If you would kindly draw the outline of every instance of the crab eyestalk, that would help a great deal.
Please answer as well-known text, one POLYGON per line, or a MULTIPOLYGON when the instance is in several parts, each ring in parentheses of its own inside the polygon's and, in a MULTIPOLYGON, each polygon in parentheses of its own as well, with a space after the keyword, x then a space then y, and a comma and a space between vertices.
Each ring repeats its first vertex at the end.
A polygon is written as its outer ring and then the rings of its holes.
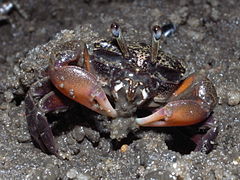
POLYGON ((113 23, 112 25, 111 23, 111 30, 112 34, 116 39, 120 49, 122 53, 125 58, 128 57, 129 57, 129 51, 126 43, 122 34, 121 28, 120 27, 117 23, 113 23))
POLYGON ((152 29, 152 38, 151 53, 151 60, 152 62, 156 61, 157 55, 158 55, 159 45, 159 41, 161 37, 162 33, 162 31, 160 27, 161 26, 155 25, 152 29))

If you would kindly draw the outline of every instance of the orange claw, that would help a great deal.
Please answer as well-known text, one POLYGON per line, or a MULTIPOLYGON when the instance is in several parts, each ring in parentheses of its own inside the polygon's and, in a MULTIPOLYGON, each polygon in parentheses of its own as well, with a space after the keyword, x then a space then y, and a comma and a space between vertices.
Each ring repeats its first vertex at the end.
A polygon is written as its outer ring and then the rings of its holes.
POLYGON ((169 101, 166 105, 147 117, 140 118, 136 118, 137 123, 142 126, 157 126, 161 127, 172 126, 185 126, 195 124, 205 120, 209 115, 215 106, 217 102, 217 95, 214 86, 205 76, 204 72, 199 72, 201 73, 191 75, 186 79, 182 82, 181 86, 177 89, 169 99, 169 101))
POLYGON ((195 101, 191 100, 181 100, 177 101, 169 102, 167 105, 153 113, 153 114, 143 118, 137 118, 136 121, 139 125, 144 126, 157 126, 161 127, 176 126, 185 126, 195 124, 200 122, 207 118, 209 114, 207 110, 199 103, 195 101))
POLYGON ((96 77, 87 71, 79 67, 75 66, 62 66, 58 67, 51 67, 49 72, 50 78, 55 87, 66 96, 83 105, 101 114, 112 117, 116 117, 117 113, 110 103, 103 90, 98 84, 96 77))

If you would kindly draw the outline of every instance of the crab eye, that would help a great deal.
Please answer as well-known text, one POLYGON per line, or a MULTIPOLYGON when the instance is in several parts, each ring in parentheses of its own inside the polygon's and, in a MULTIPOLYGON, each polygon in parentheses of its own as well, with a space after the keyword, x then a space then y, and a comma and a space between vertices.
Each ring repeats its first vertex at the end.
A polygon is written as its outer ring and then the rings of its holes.
POLYGON ((115 23, 112 23, 111 26, 111 30, 114 37, 118 38, 119 37, 121 32, 120 31, 119 25, 115 23))
POLYGON ((156 25, 152 28, 153 34, 153 36, 156 41, 158 41, 160 38, 162 34, 162 30, 161 30, 160 26, 156 25))
POLYGON ((168 37, 172 35, 176 30, 176 26, 174 24, 170 23, 171 24, 164 25, 162 28, 162 32, 163 36, 168 37))

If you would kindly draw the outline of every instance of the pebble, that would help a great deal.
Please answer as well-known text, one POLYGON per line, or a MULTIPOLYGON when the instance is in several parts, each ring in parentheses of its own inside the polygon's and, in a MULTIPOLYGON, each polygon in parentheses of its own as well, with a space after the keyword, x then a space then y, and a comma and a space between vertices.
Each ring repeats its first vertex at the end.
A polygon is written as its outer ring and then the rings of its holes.
POLYGON ((218 21, 220 17, 220 13, 216 8, 212 8, 211 14, 211 18, 215 21, 218 21))
POLYGON ((67 177, 67 178, 71 179, 84 180, 93 180, 93 178, 87 175, 77 171, 77 170, 73 168, 69 170, 66 175, 67 177))
POLYGON ((88 140, 92 142, 93 143, 99 142, 100 138, 100 134, 96 131, 95 131, 90 128, 86 128, 85 126, 84 131, 86 136, 88 140))
POLYGON ((43 179, 50 180, 54 180, 58 178, 59 171, 58 167, 53 165, 49 165, 42 173, 41 178, 43 179))
POLYGON ((152 171, 149 173, 145 175, 144 179, 147 180, 172 180, 176 179, 176 176, 170 172, 165 170, 160 170, 162 171, 152 171))
POLYGON ((121 152, 123 153, 127 151, 128 150, 128 146, 129 145, 125 144, 121 146, 120 151, 121 152))
POLYGON ((5 91, 4 94, 5 101, 10 103, 13 99, 14 97, 13 93, 10 91, 5 91))
POLYGON ((202 41, 204 38, 205 34, 200 32, 194 31, 189 30, 187 34, 189 37, 196 41, 202 41))
POLYGON ((240 91, 236 90, 231 90, 233 91, 229 91, 227 95, 228 103, 230 106, 234 106, 239 104, 240 102, 240 91))
POLYGON ((199 19, 194 17, 190 17, 187 21, 188 24, 193 27, 199 27, 200 25, 201 24, 199 19))
POLYGON ((72 133, 72 137, 78 142, 81 142, 84 138, 85 137, 85 133, 83 127, 79 126, 77 126, 73 129, 72 133))
POLYGON ((73 168, 69 170, 66 175, 67 175, 68 178, 73 179, 77 177, 78 173, 76 169, 73 168))

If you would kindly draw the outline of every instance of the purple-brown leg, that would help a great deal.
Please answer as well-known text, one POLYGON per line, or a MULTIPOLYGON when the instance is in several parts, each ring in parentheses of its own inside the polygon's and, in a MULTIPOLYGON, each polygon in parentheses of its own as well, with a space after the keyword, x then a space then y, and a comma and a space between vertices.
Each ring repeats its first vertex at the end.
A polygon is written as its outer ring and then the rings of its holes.
POLYGON ((55 92, 52 91, 53 87, 51 83, 48 78, 45 78, 40 81, 39 81, 32 85, 25 98, 26 113, 26 117, 29 129, 29 131, 32 137, 34 142, 45 152, 51 154, 57 155, 57 149, 55 145, 53 134, 46 117, 45 114, 51 111, 69 108, 66 101, 68 100, 60 98, 55 92))
POLYGON ((50 128, 45 114, 49 112, 64 109, 66 109, 71 101, 71 99, 99 113, 112 117, 116 117, 117 113, 110 103, 97 78, 89 71, 91 70, 90 63, 90 58, 86 47, 84 44, 79 46, 79 50, 75 51, 64 51, 60 53, 52 53, 50 60, 50 64, 48 72, 49 78, 45 78, 32 85, 25 98, 27 122, 28 122, 30 134, 43 151, 48 153, 57 155, 57 149, 55 145, 51 128, 50 128), (57 91, 52 91, 53 88, 57 91))
POLYGON ((193 150, 196 152, 200 151, 203 152, 207 153, 211 151, 213 148, 213 142, 216 138, 218 134, 218 129, 217 125, 216 125, 213 117, 211 116, 204 122, 203 122, 200 128, 200 130, 203 129, 208 129, 206 133, 202 135, 200 134, 198 134, 194 136, 191 138, 192 140, 196 145, 195 149, 193 150))

